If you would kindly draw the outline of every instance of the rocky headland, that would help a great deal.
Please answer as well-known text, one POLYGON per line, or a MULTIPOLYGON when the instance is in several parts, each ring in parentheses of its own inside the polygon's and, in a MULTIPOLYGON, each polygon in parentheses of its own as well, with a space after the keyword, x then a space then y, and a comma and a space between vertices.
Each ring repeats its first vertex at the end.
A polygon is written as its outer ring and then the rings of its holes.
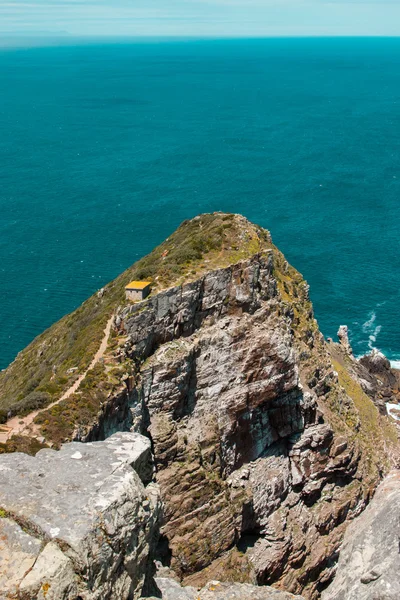
POLYGON ((399 379, 384 356, 374 353, 358 361, 353 355, 345 326, 339 329, 339 344, 324 339, 315 320, 306 282, 272 243, 269 233, 238 215, 216 213, 189 220, 154 251, 34 341, 0 376, 0 407, 6 427, 18 415, 18 435, 4 428, 0 462, 0 526, 2 530, 0 577, 8 581, 9 598, 135 598, 145 594, 166 598, 244 598, 285 600, 292 597, 341 599, 350 576, 340 574, 325 593, 335 573, 342 541, 349 524, 361 520, 382 479, 398 464, 399 448, 396 420, 388 415, 387 403, 398 404, 399 379), (145 301, 133 303, 124 299, 124 286, 132 279, 151 279, 153 292, 145 301), (112 326, 104 354, 92 364, 111 318, 112 326), (81 374, 86 373, 75 392, 64 396, 81 374))

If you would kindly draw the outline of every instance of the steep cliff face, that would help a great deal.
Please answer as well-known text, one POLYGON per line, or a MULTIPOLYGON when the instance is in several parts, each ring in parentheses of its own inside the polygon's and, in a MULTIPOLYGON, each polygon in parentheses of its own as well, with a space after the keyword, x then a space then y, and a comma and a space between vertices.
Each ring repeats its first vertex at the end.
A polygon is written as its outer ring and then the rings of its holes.
MULTIPOLYGON (((36 427, 47 441, 58 444, 61 436, 90 441, 105 437, 118 430, 135 430, 151 438, 157 479, 165 507, 157 558, 186 584, 200 587, 212 579, 274 585, 316 599, 332 577, 340 543, 347 524, 363 510, 397 451, 397 432, 365 392, 347 357, 333 345, 325 343, 314 318, 307 284, 273 245, 268 233, 239 216, 215 214, 193 219, 130 273, 154 279, 153 294, 138 304, 125 303, 114 287, 103 295, 113 294, 114 327, 105 359, 85 380, 76 395, 37 416, 36 427), (181 248, 186 231, 191 250, 181 248), (206 249, 198 254, 199 239, 206 249)), ((10 373, 5 381, 11 390, 10 373)))

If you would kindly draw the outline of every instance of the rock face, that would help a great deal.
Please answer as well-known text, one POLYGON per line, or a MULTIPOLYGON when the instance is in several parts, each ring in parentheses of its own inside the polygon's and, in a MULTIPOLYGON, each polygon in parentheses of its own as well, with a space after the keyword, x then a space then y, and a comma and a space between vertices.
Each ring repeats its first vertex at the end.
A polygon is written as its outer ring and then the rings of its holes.
MULTIPOLYGON (((263 450, 277 440, 302 430, 304 426, 303 395, 298 386, 298 376, 293 349, 290 343, 290 333, 284 319, 262 308, 261 301, 274 295, 274 282, 270 276, 271 264, 268 258, 262 257, 237 267, 209 273, 204 279, 156 297, 154 306, 139 314, 123 313, 123 323, 132 345, 131 357, 153 354, 148 368, 142 368, 142 381, 138 393, 141 404, 145 403, 150 414, 172 414, 174 421, 187 421, 188 442, 207 439, 216 424, 223 443, 222 463, 227 474, 259 456, 263 450)), ((150 430, 153 440, 157 439, 156 429, 163 429, 164 423, 151 422, 150 430)))
MULTIPOLYGON (((117 315, 118 332, 124 339, 124 358, 136 366, 129 399, 132 418, 124 424, 152 437, 157 476, 165 506, 160 559, 188 584, 201 586, 211 579, 236 580, 238 571, 242 581, 281 585, 286 590, 315 598, 331 579, 340 541, 348 521, 361 513, 377 483, 385 458, 384 442, 377 428, 375 447, 367 450, 363 432, 359 438, 353 431, 364 431, 364 416, 342 385, 333 367, 330 354, 314 320, 306 283, 272 249, 223 269, 211 271, 198 280, 166 290, 143 303, 122 308, 117 315), (241 552, 232 570, 232 553, 241 552)), ((365 394, 362 398, 369 408, 378 429, 378 412, 365 394)))
POLYGON ((322 595, 323 600, 398 600, 400 596, 400 582, 399 578, 400 564, 399 544, 400 536, 400 474, 398 471, 390 474, 379 487, 375 496, 371 503, 363 513, 349 527, 346 532, 339 559, 336 577, 331 585, 322 595))
POLYGON ((156 539, 160 502, 157 486, 150 482, 153 470, 149 440, 135 433, 119 433, 105 441, 91 444, 71 443, 62 447, 60 451, 41 450, 35 458, 19 453, 2 456, 0 462, 0 599, 14 598, 48 600, 120 600, 140 597, 151 571, 151 547, 156 539))
POLYGON ((348 327, 345 325, 340 325, 339 329, 337 334, 339 339, 339 342, 344 351, 347 355, 352 356, 353 354, 348 335, 348 327))
POLYGON ((209 582, 206 586, 199 590, 193 587, 186 587, 182 588, 179 584, 171 579, 161 578, 157 578, 156 582, 162 594, 162 600, 304 600, 302 597, 283 592, 270 587, 259 587, 247 584, 223 583, 216 581, 209 582))

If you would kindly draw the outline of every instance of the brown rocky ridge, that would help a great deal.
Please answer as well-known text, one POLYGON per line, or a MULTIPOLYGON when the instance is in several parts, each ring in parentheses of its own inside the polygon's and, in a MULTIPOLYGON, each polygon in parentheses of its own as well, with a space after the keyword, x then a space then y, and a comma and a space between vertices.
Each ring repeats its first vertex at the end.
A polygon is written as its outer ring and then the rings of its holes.
POLYGON ((167 576, 197 590, 212 580, 271 586, 312 600, 319 597, 334 575, 340 547, 347 525, 365 509, 381 479, 398 461, 398 437, 395 421, 387 416, 386 400, 397 402, 398 390, 395 372, 376 367, 374 356, 356 361, 341 329, 341 345, 325 341, 315 321, 306 283, 272 243, 269 233, 238 215, 216 213, 189 220, 154 251, 33 342, 0 376, 0 407, 9 414, 28 413, 36 399, 41 410, 19 441, 10 437, 0 448, 7 451, 47 444, 56 447, 69 440, 88 442, 103 440, 118 431, 135 431, 150 438, 154 456, 155 476, 164 506, 160 539, 153 551, 161 578, 167 576), (43 406, 57 400, 89 364, 100 343, 104 326, 113 315, 113 325, 105 355, 87 374, 75 393, 47 410, 43 406), (123 287, 132 279, 153 280, 152 294, 145 300, 134 304, 124 300, 123 287))

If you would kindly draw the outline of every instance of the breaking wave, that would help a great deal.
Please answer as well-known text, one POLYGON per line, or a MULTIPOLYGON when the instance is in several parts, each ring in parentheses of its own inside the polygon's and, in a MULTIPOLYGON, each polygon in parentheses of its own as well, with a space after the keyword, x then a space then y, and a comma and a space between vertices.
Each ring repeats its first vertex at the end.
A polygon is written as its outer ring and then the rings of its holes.
POLYGON ((371 350, 376 349, 375 345, 378 336, 381 331, 382 327, 381 325, 377 325, 376 322, 377 316, 375 311, 371 311, 368 316, 368 319, 363 323, 362 328, 363 333, 368 334, 368 348, 371 350))

